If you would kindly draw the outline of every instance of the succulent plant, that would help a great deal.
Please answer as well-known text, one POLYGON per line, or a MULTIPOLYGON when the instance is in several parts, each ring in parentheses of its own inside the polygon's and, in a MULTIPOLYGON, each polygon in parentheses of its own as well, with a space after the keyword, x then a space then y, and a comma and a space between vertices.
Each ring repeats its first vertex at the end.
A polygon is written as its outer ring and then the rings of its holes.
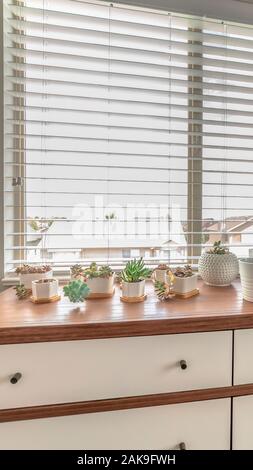
POLYGON ((43 273, 48 272, 52 270, 51 266, 49 265, 36 266, 27 264, 23 264, 22 266, 16 268, 16 273, 19 274, 32 274, 43 273))
POLYGON ((83 266, 79 264, 74 264, 76 265, 71 266, 70 271, 71 269, 71 274, 74 278, 75 277, 83 276, 84 268, 83 266))
POLYGON ((174 275, 177 277, 183 278, 190 277, 193 275, 192 267, 190 265, 186 265, 186 266, 177 267, 174 272, 174 275))
POLYGON ((125 282, 131 283, 134 282, 138 282, 147 278, 151 276, 152 272, 150 269, 146 268, 144 262, 142 258, 138 259, 140 260, 133 259, 135 260, 128 261, 126 265, 124 270, 121 273, 121 279, 125 282))
POLYGON ((170 269, 168 265, 166 264, 160 264, 154 269, 157 270, 168 270, 170 269))
POLYGON ((14 289, 16 292, 16 296, 17 296, 19 300, 23 300, 27 298, 31 295, 31 290, 26 288, 24 285, 25 284, 15 285, 14 289))
POLYGON ((209 250, 208 251, 209 254, 216 254, 220 255, 227 254, 229 253, 229 249, 221 244, 221 240, 214 242, 213 247, 209 250))
POLYGON ((108 278, 112 276, 113 274, 113 272, 110 266, 109 265, 105 265, 99 266, 95 263, 97 262, 93 262, 89 267, 83 270, 83 274, 84 278, 90 279, 97 278, 108 278))
POLYGON ((87 285, 88 284, 84 283, 81 279, 77 280, 72 281, 67 285, 63 287, 64 295, 64 296, 68 297, 70 301, 74 303, 78 302, 82 302, 87 297, 90 292, 90 290, 87 285))
POLYGON ((157 281, 155 283, 155 292, 159 300, 164 301, 169 300, 175 296, 175 295, 170 285, 163 282, 157 281))

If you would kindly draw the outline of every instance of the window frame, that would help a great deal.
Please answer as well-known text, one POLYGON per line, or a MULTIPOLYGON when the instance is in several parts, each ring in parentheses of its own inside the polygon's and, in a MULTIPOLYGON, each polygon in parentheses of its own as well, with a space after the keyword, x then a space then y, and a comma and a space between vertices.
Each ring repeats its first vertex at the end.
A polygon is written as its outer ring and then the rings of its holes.
MULTIPOLYGON (((203 178, 203 163, 201 160, 203 155, 202 138, 202 124, 192 124, 188 122, 188 145, 197 144, 198 148, 192 149, 188 148, 188 166, 187 175, 188 181, 187 204, 187 232, 191 232, 187 237, 187 241, 190 246, 187 247, 187 257, 189 262, 194 262, 194 258, 200 255, 202 234, 202 200, 203 178), (193 160, 196 155, 200 159, 197 161, 193 160), (200 245, 193 248, 191 245, 200 245)), ((202 53, 189 53, 189 57, 194 57, 193 64, 189 63, 188 70, 189 68, 188 80, 193 83, 189 88, 189 94, 199 94, 200 98, 199 100, 188 98, 188 104, 191 108, 195 106, 199 109, 203 106, 202 88, 197 85, 202 81, 201 74, 202 67, 201 62, 202 53), (200 76, 190 75, 191 70, 200 70, 200 76), (196 58, 199 58, 199 64, 196 64, 196 58)), ((14 276, 9 277, 4 271, 5 260, 4 257, 4 197, 2 197, 0 204, 0 216, 1 220, 0 231, 0 280, 5 275, 7 276, 3 283, 12 284, 16 281, 14 276)), ((1 146, 0 153, 0 190, 4 196, 4 114, 2 110, 2 119, 0 119, 1 146)), ((1 51, 0 49, 2 70, 4 61, 3 52, 4 46, 3 44, 4 40, 3 27, 4 17, 3 13, 4 9, 4 2, 0 3, 0 17, 1 51)), ((17 219, 23 219, 26 209, 24 202, 25 187, 19 193, 19 204, 20 208, 15 208, 17 219)), ((4 110, 4 78, 1 79, 0 102, 0 109, 4 110)), ((194 119, 201 120, 202 112, 196 111, 188 111, 189 119, 194 119)), ((25 162, 24 151, 17 146, 18 159, 25 162)), ((59 272, 59 278, 64 279, 68 278, 68 270, 63 270, 59 272)), ((128 2, 128 0, 116 3, 138 7, 138 2, 128 2)), ((23 232, 17 220, 17 232, 23 232)), ((18 250, 15 256, 24 258, 18 250)), ((198 46, 203 44, 198 42, 198 46)), ((139 6, 144 8, 148 6, 139 6)), ((193 44, 193 41, 188 42, 193 44)), ((23 244, 19 243, 20 247, 23 244)), ((189 15, 189 17, 195 18, 189 15)))
MULTIPOLYGON (((1 194, 0 203, 0 281, 4 275, 4 74, 2 74, 0 78, 0 106, 2 119, 0 119, 0 190, 1 194)), ((3 11, 4 7, 3 2, 0 2, 0 69, 4 71, 4 45, 3 22, 3 11)), ((2 288, 2 284, 0 282, 0 292, 2 288)))

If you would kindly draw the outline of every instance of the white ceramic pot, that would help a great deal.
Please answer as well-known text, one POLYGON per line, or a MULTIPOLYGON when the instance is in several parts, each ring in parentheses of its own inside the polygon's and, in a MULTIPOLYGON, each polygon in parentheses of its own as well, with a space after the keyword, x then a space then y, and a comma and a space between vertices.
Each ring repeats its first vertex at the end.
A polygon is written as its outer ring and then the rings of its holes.
POLYGON ((180 294, 184 294, 190 292, 191 292, 197 289, 197 285, 198 275, 196 274, 191 275, 193 276, 187 277, 180 277, 174 276, 173 289, 174 292, 180 294))
POLYGON ((58 284, 58 280, 54 279, 43 279, 39 281, 38 280, 32 281, 32 296, 36 299, 48 299, 53 297, 58 296, 58 290, 59 286, 58 284))
POLYGON ((204 252, 201 256, 199 260, 199 273, 206 284, 213 286, 226 286, 230 285, 232 281, 236 278, 239 272, 239 267, 238 260, 235 254, 231 253, 223 254, 217 254, 204 252))
POLYGON ((240 274, 242 289, 243 298, 248 301, 253 302, 253 258, 244 258, 239 260, 239 266, 240 274))
POLYGON ((114 273, 113 275, 107 278, 101 278, 99 277, 85 280, 85 282, 91 291, 91 294, 112 294, 114 289, 114 273))
POLYGON ((46 272, 40 273, 34 273, 20 274, 20 284, 24 284, 25 288, 30 289, 32 289, 32 282, 36 280, 38 280, 52 278, 53 274, 53 271, 51 270, 46 272))
POLYGON ((145 280, 141 280, 143 281, 135 282, 131 282, 133 283, 122 281, 122 296, 125 297, 141 297, 145 295, 145 280))
POLYGON ((152 275, 152 279, 155 283, 157 281, 161 282, 165 282, 165 284, 168 280, 167 272, 169 268, 167 269, 156 269, 154 270, 152 275))

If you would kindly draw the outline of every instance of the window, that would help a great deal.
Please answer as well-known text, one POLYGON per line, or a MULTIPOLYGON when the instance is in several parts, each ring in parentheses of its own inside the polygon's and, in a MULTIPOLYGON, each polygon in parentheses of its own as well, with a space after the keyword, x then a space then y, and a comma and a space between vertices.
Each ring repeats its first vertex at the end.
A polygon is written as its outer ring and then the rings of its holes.
POLYGON ((101 2, 66 0, 5 0, 5 229, 5 271, 10 274, 20 262, 50 262, 56 269, 65 270, 71 263, 109 262, 116 267, 122 264, 127 253, 142 253, 150 265, 165 261, 172 263, 197 262, 200 252, 219 238, 239 255, 247 255, 253 243, 252 177, 253 173, 252 142, 253 112, 253 28, 211 20, 101 2))

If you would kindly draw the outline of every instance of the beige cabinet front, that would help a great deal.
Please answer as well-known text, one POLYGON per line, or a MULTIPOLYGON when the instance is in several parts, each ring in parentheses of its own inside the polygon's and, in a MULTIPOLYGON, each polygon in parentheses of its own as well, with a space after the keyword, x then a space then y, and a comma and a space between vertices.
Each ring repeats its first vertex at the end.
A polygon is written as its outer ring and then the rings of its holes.
POLYGON ((233 450, 253 450, 253 395, 239 397, 233 398, 233 450))
POLYGON ((92 340, 10 345, 0 346, 0 409, 47 404, 70 402, 170 392, 227 386, 231 385, 232 365, 232 332, 221 332, 167 335, 130 338, 92 340), (21 375, 16 383, 12 384, 12 378, 17 372, 21 375))
POLYGON ((165 450, 178 449, 182 442, 188 450, 212 449, 227 450, 230 444, 230 399, 215 400, 119 411, 107 412, 73 416, 4 423, 0 424, 0 449, 114 449, 150 449, 165 450))
POLYGON ((245 329, 241 330, 237 330, 234 334, 235 336, 234 343, 234 384, 244 384, 253 383, 253 363, 252 359, 253 355, 253 329, 245 329))

